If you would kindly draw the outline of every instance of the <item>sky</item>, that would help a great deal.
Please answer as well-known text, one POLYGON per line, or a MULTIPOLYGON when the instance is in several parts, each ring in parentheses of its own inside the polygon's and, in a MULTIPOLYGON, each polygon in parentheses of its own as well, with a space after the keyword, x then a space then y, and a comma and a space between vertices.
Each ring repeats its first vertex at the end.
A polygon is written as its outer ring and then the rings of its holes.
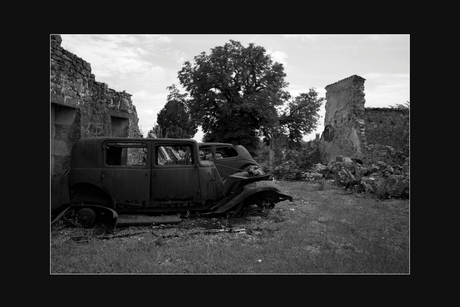
MULTIPOLYGON (((365 107, 387 107, 405 103, 410 100, 410 35, 270 35, 266 34, 210 35, 176 35, 62 35, 61 46, 89 63, 97 81, 106 83, 108 87, 118 91, 125 91, 132 95, 131 99, 136 108, 139 120, 139 127, 144 136, 155 125, 159 111, 165 106, 169 92, 166 88, 174 84, 184 93, 177 76, 185 61, 194 62, 194 57, 203 52, 210 54, 212 48, 223 45, 231 40, 239 41, 245 48, 250 43, 264 47, 273 60, 283 64, 286 75, 285 80, 290 85, 286 88, 293 98, 301 93, 307 93, 313 86, 321 97, 325 97, 325 86, 355 74, 365 78, 365 107)), ((307 141, 314 139, 316 133, 321 133, 324 129, 325 101, 320 110, 321 117, 316 130, 303 138, 307 141)), ((203 135, 200 129, 194 139, 200 141, 203 135)))

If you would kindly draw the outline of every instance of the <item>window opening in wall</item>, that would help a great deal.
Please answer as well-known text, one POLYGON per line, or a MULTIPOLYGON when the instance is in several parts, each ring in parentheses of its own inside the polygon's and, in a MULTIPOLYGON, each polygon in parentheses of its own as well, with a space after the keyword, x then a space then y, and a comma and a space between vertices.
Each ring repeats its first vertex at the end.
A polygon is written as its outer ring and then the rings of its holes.
POLYGON ((190 165, 194 164, 193 153, 191 145, 171 145, 173 146, 164 145, 160 146, 158 144, 155 148, 155 165, 190 165))
POLYGON ((52 174, 55 170, 55 165, 56 157, 65 157, 70 155, 71 146, 72 146, 70 135, 72 127, 75 121, 75 117, 77 109, 69 107, 59 105, 52 103, 51 106, 51 127, 51 160, 52 174))
POLYGON ((114 137, 128 137, 129 120, 126 118, 111 116, 111 136, 114 137))
POLYGON ((334 134, 334 130, 332 126, 331 125, 327 125, 325 128, 323 133, 325 141, 329 141, 328 142, 332 141, 334 134))
POLYGON ((147 165, 148 159, 148 149, 146 143, 107 143, 105 148, 106 154, 106 165, 132 166, 143 166, 147 165))

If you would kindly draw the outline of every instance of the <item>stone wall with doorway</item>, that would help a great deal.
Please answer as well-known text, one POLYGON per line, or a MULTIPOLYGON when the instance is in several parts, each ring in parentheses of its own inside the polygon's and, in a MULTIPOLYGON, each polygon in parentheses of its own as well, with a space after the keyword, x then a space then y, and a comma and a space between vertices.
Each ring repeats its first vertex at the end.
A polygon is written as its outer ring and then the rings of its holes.
POLYGON ((119 92, 109 88, 107 84, 95 81, 95 76, 92 72, 90 64, 76 55, 66 50, 61 46, 62 40, 61 35, 50 35, 50 148, 51 201, 51 207, 54 208, 69 202, 68 183, 68 175, 70 168, 70 156, 73 144, 79 139, 85 137, 111 136, 141 138, 142 136, 139 130, 137 112, 130 95, 124 91, 119 92))

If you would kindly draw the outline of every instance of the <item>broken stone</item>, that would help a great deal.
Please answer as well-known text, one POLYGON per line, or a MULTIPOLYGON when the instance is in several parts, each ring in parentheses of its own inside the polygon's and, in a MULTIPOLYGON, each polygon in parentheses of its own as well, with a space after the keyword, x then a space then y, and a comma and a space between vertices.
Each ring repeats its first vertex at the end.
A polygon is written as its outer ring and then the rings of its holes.
POLYGON ((406 159, 404 167, 397 165, 391 166, 383 161, 379 161, 371 165, 363 165, 353 160, 348 157, 338 156, 335 160, 328 163, 325 173, 325 178, 332 178, 341 185, 345 187, 345 190, 350 190, 359 193, 375 193, 379 198, 387 197, 408 198, 409 192, 409 186, 408 159, 406 159))
POLYGON ((304 180, 308 181, 319 180, 323 178, 323 174, 315 172, 304 172, 301 174, 301 178, 304 180))
POLYGON ((394 197, 405 197, 407 196, 403 194, 406 193, 408 197, 409 189, 409 181, 407 176, 401 175, 391 175, 386 178, 385 183, 385 187, 386 191, 388 191, 389 196, 394 197))
POLYGON ((314 172, 319 173, 323 172, 327 170, 327 166, 324 165, 320 163, 315 164, 312 168, 309 169, 314 172))
POLYGON ((375 191, 374 183, 375 179, 376 178, 369 177, 365 177, 367 178, 362 178, 360 184, 359 188, 359 192, 372 193, 376 192, 375 191))

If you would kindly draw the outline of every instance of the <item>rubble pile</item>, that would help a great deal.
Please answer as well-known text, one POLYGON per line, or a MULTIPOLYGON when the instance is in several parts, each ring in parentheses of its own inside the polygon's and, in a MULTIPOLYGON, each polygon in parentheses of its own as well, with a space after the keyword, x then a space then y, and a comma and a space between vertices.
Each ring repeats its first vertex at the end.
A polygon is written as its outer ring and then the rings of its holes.
POLYGON ((369 164, 365 164, 360 160, 348 158, 350 157, 337 156, 335 160, 330 162, 326 166, 319 163, 315 165, 306 172, 302 173, 302 179, 305 180, 332 179, 347 190, 359 193, 370 193, 375 194, 381 198, 409 198, 409 157, 406 157, 402 165, 391 165, 381 161, 369 164))
POLYGON ((301 179, 306 181, 319 180, 323 178, 323 174, 324 174, 327 168, 326 166, 320 163, 316 163, 318 164, 314 164, 308 171, 304 172, 301 173, 301 179))

